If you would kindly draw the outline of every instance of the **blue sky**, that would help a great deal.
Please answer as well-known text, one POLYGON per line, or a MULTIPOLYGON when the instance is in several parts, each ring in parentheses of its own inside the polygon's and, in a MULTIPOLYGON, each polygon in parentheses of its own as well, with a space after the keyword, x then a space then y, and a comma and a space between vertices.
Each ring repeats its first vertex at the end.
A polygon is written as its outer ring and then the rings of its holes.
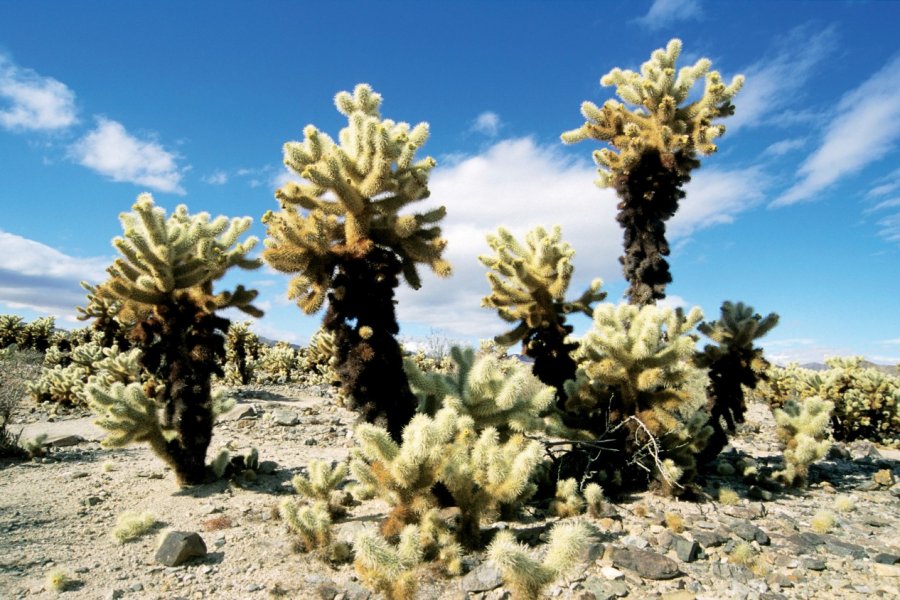
MULTIPOLYGON (((290 176, 281 165, 281 147, 310 123, 335 136, 344 123, 331 102, 335 93, 366 81, 384 96, 384 117, 432 126, 424 153, 438 159, 425 207, 444 204, 449 212, 444 224, 454 276, 444 281, 428 275, 421 290, 400 289, 398 309, 404 338, 440 337, 469 341, 503 332, 506 324, 479 303, 489 288, 477 255, 489 252, 483 236, 502 225, 521 235, 535 225, 559 224, 577 253, 572 293, 578 295, 591 278, 602 277, 611 300, 619 301, 626 286, 618 264, 622 235, 615 220, 615 195, 594 186, 593 142, 563 146, 558 135, 583 123, 578 108, 585 99, 600 104, 614 94, 598 80, 614 67, 635 69, 674 36, 685 42, 680 65, 707 56, 727 80, 740 72, 747 78, 716 154, 703 160, 667 233, 673 246, 669 303, 700 306, 711 320, 723 300, 745 301, 761 312, 779 312, 782 323, 762 342, 769 357, 780 362, 822 360, 823 356, 859 354, 882 363, 900 363, 900 55, 898 2, 514 1, 452 2, 63 2, 0 2, 0 313, 56 316, 60 325, 75 327, 73 307, 85 301, 79 280, 99 282, 113 257, 110 239, 122 231, 117 217, 145 190, 170 211, 183 202, 194 212, 254 217, 253 234, 265 237, 260 215, 277 207, 272 192, 290 176)), ((285 297, 288 276, 264 269, 230 275, 224 283, 256 286, 266 316, 253 325, 262 335, 303 343, 318 326, 321 315, 306 316, 285 297)))

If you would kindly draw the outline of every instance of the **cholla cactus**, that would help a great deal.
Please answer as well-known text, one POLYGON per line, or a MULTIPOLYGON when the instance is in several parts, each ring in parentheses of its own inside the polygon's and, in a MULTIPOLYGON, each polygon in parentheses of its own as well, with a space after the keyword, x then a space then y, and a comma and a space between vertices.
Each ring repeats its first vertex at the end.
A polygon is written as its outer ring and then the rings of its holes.
POLYGON ((334 98, 338 111, 348 118, 348 126, 340 131, 339 144, 310 124, 304 130, 304 141, 285 144, 285 164, 304 179, 304 183, 289 182, 275 193, 283 209, 277 213, 268 212, 263 219, 269 229, 263 258, 278 271, 296 274, 289 286, 289 295, 308 314, 318 311, 328 296, 329 307, 322 325, 335 335, 337 371, 342 381, 344 395, 361 410, 368 421, 384 418, 395 441, 414 414, 415 406, 404 375, 393 299, 400 272, 413 288, 421 287, 416 264, 426 263, 440 276, 450 275, 450 265, 440 257, 446 244, 436 224, 446 214, 443 207, 420 214, 400 215, 402 208, 428 197, 428 175, 436 162, 430 157, 415 162, 413 157, 429 136, 427 123, 411 126, 380 118, 381 96, 362 83, 352 93, 341 92, 334 98))
POLYGON ((120 303, 121 310, 131 317, 146 315, 129 327, 129 337, 141 352, 141 366, 159 385, 144 391, 141 386, 114 384, 112 388, 96 383, 86 387, 91 404, 101 416, 100 423, 111 431, 109 444, 120 445, 134 441, 148 441, 156 452, 173 467, 181 484, 201 483, 206 476, 205 457, 212 435, 213 421, 219 406, 211 392, 211 377, 223 375, 224 337, 230 322, 214 314, 216 310, 233 307, 257 317, 263 313, 251 304, 257 293, 239 286, 234 290, 213 294, 213 283, 233 267, 258 268, 260 261, 246 257, 257 241, 254 237, 239 243, 238 239, 249 226, 251 219, 218 217, 212 220, 206 212, 191 216, 183 204, 167 219, 164 210, 155 206, 150 194, 142 194, 133 206, 134 212, 120 215, 125 235, 112 240, 121 255, 109 268, 110 279, 95 288, 97 294, 120 303))
POLYGON ((540 597, 542 589, 568 572, 584 558, 590 545, 592 533, 585 523, 557 523, 551 531, 546 556, 540 562, 531 556, 528 548, 516 541, 512 533, 508 531, 499 531, 488 548, 488 557, 499 569, 503 577, 506 587, 510 589, 514 600, 533 600, 540 597))
POLYGON ((290 530, 299 536, 301 547, 304 552, 320 551, 327 553, 328 548, 333 544, 333 538, 331 529, 332 523, 331 516, 326 502, 319 501, 310 506, 298 506, 292 499, 284 499, 279 505, 279 514, 290 530))
POLYGON ((687 449, 698 452, 713 430, 705 424, 705 376, 693 363, 695 336, 690 332, 703 316, 697 307, 686 316, 680 309, 603 304, 595 308, 593 327, 583 339, 575 357, 578 364, 577 380, 567 383, 567 409, 579 417, 594 434, 615 447, 627 460, 603 468, 607 477, 634 484, 641 480, 641 472, 652 472, 666 491, 678 488, 679 479, 689 481, 696 467, 687 449), (628 468, 636 468, 630 475, 628 468))
POLYGON ((248 322, 232 323, 228 328, 225 347, 226 361, 223 380, 227 385, 243 385, 253 382, 253 368, 261 350, 261 343, 257 335, 250 331, 248 322))
POLYGON ((643 305, 665 297, 664 288, 672 279, 665 257, 670 252, 665 236, 665 221, 675 214, 691 171, 699 166, 698 154, 709 155, 717 150, 714 140, 725 132, 725 127, 712 121, 733 114, 734 110, 731 100, 743 85, 744 77, 738 76, 727 86, 717 71, 710 71, 711 62, 705 58, 679 70, 676 77, 675 65, 683 47, 680 40, 672 39, 665 49, 656 50, 638 73, 628 70, 614 69, 599 80, 602 86, 615 86, 617 94, 626 104, 610 99, 600 108, 591 102, 584 102, 580 109, 586 121, 580 128, 562 134, 562 141, 570 143, 591 139, 609 143, 612 147, 595 151, 593 157, 599 168, 598 186, 614 187, 621 200, 618 220, 625 230, 625 255, 622 259, 626 278, 630 285, 627 293, 632 303, 643 305), (685 104, 695 83, 705 76, 705 88, 701 97, 695 101, 685 104))
POLYGON ((396 535, 404 525, 419 522, 427 512, 436 506, 436 499, 432 492, 433 486, 440 481, 447 488, 461 512, 461 522, 457 534, 459 542, 468 547, 478 546, 480 538, 480 523, 483 515, 497 510, 503 505, 518 505, 536 491, 531 479, 542 458, 542 444, 517 434, 502 443, 495 428, 487 428, 478 433, 472 418, 460 415, 451 408, 443 408, 434 417, 418 414, 404 430, 402 446, 393 442, 385 430, 368 424, 360 425, 356 431, 360 446, 354 453, 350 468, 355 478, 391 505, 392 510, 382 527, 382 533, 388 537, 396 535))
POLYGON ((561 241, 561 228, 557 225, 549 233, 541 226, 526 233, 524 245, 520 244, 510 232, 503 228, 499 229, 497 235, 488 235, 487 239, 496 256, 480 256, 479 260, 490 269, 487 276, 493 292, 482 300, 482 306, 496 308, 501 318, 516 325, 514 329, 495 338, 498 343, 508 346, 522 340, 524 355, 534 358, 533 372, 544 383, 556 388, 560 406, 564 403, 564 382, 575 377, 576 365, 570 354, 578 345, 566 339, 573 329, 566 322, 566 315, 579 311, 590 316, 594 303, 604 299, 607 293, 599 291, 602 281, 596 278, 578 299, 566 302, 565 297, 574 269, 572 262, 575 252, 568 243, 561 241))
POLYGON ((104 294, 98 286, 94 286, 82 281, 81 285, 87 292, 88 301, 86 307, 75 307, 79 314, 77 318, 82 321, 93 320, 92 329, 100 333, 102 339, 98 342, 106 348, 116 344, 121 348, 126 350, 131 347, 126 334, 127 327, 148 316, 147 308, 139 304, 131 303, 126 307, 114 295, 104 294))
POLYGON ((32 349, 43 353, 50 346, 51 338, 54 332, 55 320, 53 317, 41 317, 31 322, 26 324, 17 330, 15 341, 20 349, 32 349))
POLYGON ((98 334, 93 341, 76 346, 69 354, 69 365, 44 368, 39 378, 27 385, 28 392, 38 401, 52 401, 64 404, 87 405, 88 399, 85 388, 90 382, 108 386, 115 382, 127 383, 134 382, 148 383, 153 379, 143 371, 140 363, 141 353, 137 348, 123 354, 117 345, 110 347, 103 347, 99 340, 103 338, 98 334))
POLYGON ((301 474, 294 477, 291 482, 297 493, 309 499, 324 502, 328 509, 329 513, 333 516, 343 513, 343 507, 334 501, 334 492, 343 484, 348 473, 348 465, 344 463, 339 463, 333 466, 323 461, 312 459, 307 465, 308 477, 301 474))
POLYGON ((863 365, 862 357, 836 358, 826 359, 827 371, 806 373, 805 386, 813 393, 833 403, 832 426, 834 437, 839 440, 849 441, 857 439, 868 439, 892 447, 900 447, 900 378, 863 365))
POLYGON ((556 516, 565 518, 579 515, 583 513, 586 505, 585 500, 579 492, 578 482, 573 478, 568 478, 557 482, 556 494, 549 506, 550 513, 556 516))
POLYGON ((0 315, 0 348, 5 348, 17 342, 17 339, 25 325, 22 317, 15 315, 0 315))
POLYGON ((772 313, 765 317, 755 313, 753 308, 740 302, 736 304, 727 301, 722 304, 720 320, 700 324, 697 328, 717 345, 707 344, 702 353, 697 353, 696 362, 699 367, 709 369, 710 384, 708 389, 709 399, 710 423, 714 432, 704 454, 704 459, 713 459, 727 443, 727 431, 734 432, 736 423, 743 423, 746 406, 743 388, 755 389, 758 382, 765 379, 769 363, 764 359, 762 349, 754 346, 754 341, 769 332, 778 322, 778 314, 772 313))
POLYGON ((387 600, 410 600, 414 597, 417 586, 417 568, 422 561, 422 553, 419 529, 414 525, 408 525, 401 532, 397 546, 392 545, 373 531, 363 531, 358 534, 353 545, 356 556, 354 566, 362 581, 376 592, 383 594, 387 600))
POLYGON ((289 382, 299 377, 300 361, 296 348, 286 342, 278 342, 273 346, 262 345, 259 351, 259 355, 253 366, 254 378, 261 383, 283 382, 289 382))
POLYGON ((831 445, 827 438, 829 421, 834 404, 812 395, 801 403, 791 400, 786 403, 783 409, 775 409, 775 418, 778 425, 778 434, 785 446, 784 457, 785 469, 773 474, 790 486, 801 486, 806 484, 808 469, 810 464, 825 457, 831 445))
POLYGON ((477 357, 473 349, 453 347, 450 356, 456 367, 447 373, 421 371, 413 361, 407 358, 405 365, 410 384, 419 401, 419 411, 432 416, 443 407, 450 407, 458 413, 473 418, 477 430, 490 426, 496 428, 505 439, 511 432, 544 432, 558 434, 567 433, 553 407, 554 389, 539 382, 524 363, 489 353, 477 357))

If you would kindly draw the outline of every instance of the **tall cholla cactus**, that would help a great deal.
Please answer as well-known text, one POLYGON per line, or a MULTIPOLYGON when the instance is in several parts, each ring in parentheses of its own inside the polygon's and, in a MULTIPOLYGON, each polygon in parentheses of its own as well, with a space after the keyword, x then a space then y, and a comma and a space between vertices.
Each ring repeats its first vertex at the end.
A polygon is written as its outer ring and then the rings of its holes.
POLYGON ((711 62, 703 57, 692 66, 682 67, 676 77, 675 64, 682 47, 681 41, 673 38, 665 49, 656 50, 638 73, 615 68, 600 80, 602 86, 615 86, 618 96, 634 109, 611 98, 600 108, 590 101, 582 103, 581 111, 586 121, 580 128, 564 133, 561 139, 568 144, 590 139, 609 143, 613 149, 605 148, 594 152, 593 158, 599 167, 599 187, 613 187, 621 200, 617 219, 625 231, 624 240, 625 254, 621 259, 629 286, 627 293, 631 303, 645 305, 665 297, 665 286, 672 280, 665 257, 670 253, 665 236, 665 221, 673 216, 685 194, 682 188, 690 180, 690 172, 700 164, 696 154, 709 155, 717 150, 714 140, 725 132, 724 126, 711 123, 715 119, 731 115, 734 110, 731 100, 743 85, 744 78, 737 75, 727 87, 718 72, 710 70, 711 62), (702 97, 690 104, 685 103, 695 82, 705 76, 705 87, 702 97))
POLYGON ((602 467, 615 482, 635 484, 642 472, 652 472, 663 490, 675 492, 680 482, 688 482, 696 469, 693 457, 704 445, 712 430, 705 422, 708 417, 702 409, 705 401, 703 372, 693 365, 695 336, 690 332, 703 317, 698 307, 685 316, 682 310, 647 306, 601 304, 595 309, 592 329, 585 335, 575 356, 578 366, 577 379, 567 384, 567 409, 579 417, 594 434, 618 446, 626 460, 602 467), (629 475, 629 467, 638 468, 629 475), (692 452, 684 451, 687 444, 692 452))
POLYGON ((227 330, 226 339, 226 362, 224 370, 224 382, 229 385, 244 385, 252 382, 255 361, 258 359, 262 345, 257 335, 249 329, 250 322, 232 323, 227 330))
POLYGON ((98 423, 112 432, 106 439, 107 445, 117 446, 144 440, 174 469, 181 484, 198 484, 205 479, 205 455, 211 439, 214 416, 221 407, 211 393, 211 376, 223 376, 224 340, 230 322, 214 312, 232 306, 256 317, 263 313, 251 304, 257 293, 239 286, 234 290, 213 294, 212 285, 232 267, 257 268, 261 261, 246 257, 257 241, 253 236, 240 244, 238 238, 249 227, 251 219, 218 217, 212 220, 206 212, 191 216, 183 204, 167 219, 164 210, 155 206, 150 194, 142 194, 133 206, 134 212, 120 215, 125 234, 112 242, 121 255, 108 269, 111 278, 95 288, 96 293, 119 303, 123 312, 144 317, 130 325, 128 336, 136 348, 141 350, 140 366, 160 384, 144 390, 140 384, 88 385, 86 389, 91 406, 101 417, 98 423))
POLYGON ((288 293, 308 315, 317 311, 328 297, 329 305, 323 325, 334 333, 337 350, 336 369, 343 382, 344 393, 369 421, 384 418, 395 440, 414 414, 415 402, 404 376, 393 297, 400 272, 413 288, 421 287, 416 263, 426 263, 440 276, 450 275, 450 265, 440 257, 446 244, 436 223, 445 216, 443 206, 423 214, 399 215, 403 207, 429 197, 428 176, 436 162, 430 157, 415 162, 413 157, 429 136, 426 122, 413 126, 380 118, 381 97, 365 84, 359 84, 352 95, 343 91, 334 98, 338 111, 348 118, 349 125, 340 131, 339 144, 310 124, 304 130, 305 141, 285 143, 285 164, 304 179, 303 183, 289 182, 275 193, 283 210, 263 216, 269 232, 263 257, 276 270, 294 274, 288 293))
POLYGON ((755 389, 759 381, 765 380, 769 363, 764 359, 762 349, 754 346, 754 341, 767 333, 777 325, 779 317, 774 312, 764 317, 755 313, 753 308, 740 302, 736 304, 726 300, 721 307, 721 316, 719 320, 699 324, 697 328, 717 345, 708 344, 696 357, 697 366, 709 369, 710 384, 708 389, 709 399, 710 425, 714 428, 714 433, 704 453, 704 458, 714 458, 727 443, 727 431, 734 432, 736 423, 743 423, 746 406, 743 387, 755 389))
POLYGON ((573 330, 566 322, 566 315, 579 311, 590 316, 593 304, 604 299, 607 293, 599 291, 602 281, 594 279, 587 290, 575 301, 566 301, 565 297, 574 269, 572 262, 575 253, 569 244, 561 240, 561 227, 555 226, 549 233, 541 226, 526 233, 525 245, 520 244, 509 231, 501 227, 496 235, 487 235, 489 246, 496 252, 496 256, 481 255, 478 260, 490 269, 487 276, 493 292, 482 300, 482 306, 496 308, 501 318, 510 323, 517 323, 514 329, 495 338, 498 343, 508 346, 522 340, 524 354, 534 359, 533 373, 544 383, 556 388, 560 407, 565 401, 563 383, 574 378, 576 366, 570 354, 578 345, 565 339, 573 330))

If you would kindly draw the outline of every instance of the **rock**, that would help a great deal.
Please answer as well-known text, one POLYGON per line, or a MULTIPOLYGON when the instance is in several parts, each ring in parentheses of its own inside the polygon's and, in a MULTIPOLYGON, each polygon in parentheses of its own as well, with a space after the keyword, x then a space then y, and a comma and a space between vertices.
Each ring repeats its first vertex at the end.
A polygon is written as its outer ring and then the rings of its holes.
POLYGON ((42 446, 61 447, 67 447, 77 445, 86 441, 83 436, 71 434, 73 435, 61 435, 49 437, 43 442, 42 446))
POLYGON ((343 593, 345 597, 345 600, 368 600, 371 596, 371 592, 367 589, 353 581, 349 581, 344 584, 343 593))
POLYGON ((696 600, 696 595, 692 592, 684 590, 680 590, 673 592, 665 593, 660 596, 660 600, 696 600))
POLYGON ((862 559, 866 557, 867 553, 865 549, 858 545, 845 542, 834 536, 823 536, 825 541, 825 549, 830 553, 839 556, 848 556, 857 559, 862 559))
POLYGON ((503 581, 500 572, 489 562, 484 562, 464 576, 459 582, 459 589, 463 592, 469 593, 489 591, 502 585, 503 581))
POLYGON ((892 565, 900 562, 900 556, 894 554, 886 553, 882 552, 873 557, 873 562, 877 563, 884 564, 892 565))
POLYGON ((726 506, 723 511, 726 514, 733 517, 749 520, 757 519, 766 515, 766 509, 764 504, 758 502, 756 503, 751 503, 745 506, 726 506))
POLYGON ((756 485, 752 485, 748 490, 748 497, 754 499, 766 501, 770 501, 773 499, 773 495, 771 491, 762 488, 756 485))
POLYGON ((848 450, 852 458, 856 460, 874 459, 881 458, 881 454, 875 445, 875 444, 867 440, 858 440, 849 444, 848 450))
POLYGON ((103 501, 97 496, 89 496, 82 501, 82 505, 89 507, 95 506, 103 501))
POLYGON ((826 569, 826 563, 822 559, 809 557, 804 557, 801 562, 802 566, 809 570, 818 571, 822 571, 826 569))
POLYGON ((620 548, 613 547, 611 551, 611 559, 615 566, 632 570, 647 579, 658 580, 675 578, 681 575, 677 563, 670 558, 652 551, 620 548))
POLYGON ((261 474, 269 475, 274 473, 277 469, 278 464, 275 461, 267 460, 259 463, 258 472, 261 474))
POLYGON ((701 550, 700 544, 696 541, 688 540, 680 536, 673 536, 671 547, 682 562, 693 562, 699 557, 701 550))
POLYGON ((275 409, 272 414, 273 421, 277 424, 283 426, 293 426, 299 424, 299 415, 293 411, 282 409, 275 409))
POLYGON ((225 413, 217 417, 217 422, 228 421, 234 421, 250 419, 259 419, 260 413, 254 405, 243 404, 239 404, 225 413))
POLYGON ((737 521, 732 524, 730 528, 733 533, 746 541, 755 541, 761 545, 767 545, 771 542, 769 536, 757 526, 747 521, 737 521))
POLYGON ((136 593, 144 590, 144 585, 138 582, 133 584, 128 588, 130 592, 136 593))
POLYGON ((123 593, 120 589, 111 589, 106 592, 103 597, 103 600, 117 600, 122 597, 123 593))
POLYGON ((205 556, 207 551, 206 546, 199 534, 193 532, 171 531, 165 537, 159 547, 155 557, 156 561, 170 567, 178 566, 192 558, 205 556))
POLYGON ((852 460, 852 454, 845 446, 845 445, 839 442, 836 442, 832 444, 826 457, 827 460, 852 460))
POLYGON ((877 484, 882 487, 891 487, 894 483, 894 477, 892 473, 889 469, 883 469, 876 472, 873 476, 872 480, 877 484))
POLYGON ((698 531, 692 531, 691 534, 694 540, 701 544, 702 548, 711 548, 720 546, 727 541, 726 537, 714 531, 696 530, 698 531))
POLYGON ((628 586, 621 580, 606 581, 594 576, 590 576, 581 584, 585 592, 580 598, 585 598, 585 600, 614 600, 615 598, 627 596, 629 592, 628 586))
POLYGON ((621 571, 612 567, 605 566, 601 568, 601 575, 608 580, 612 581, 617 580, 624 579, 624 573, 621 571))
POLYGON ((794 534, 787 537, 786 540, 797 547, 801 552, 810 553, 815 553, 818 546, 822 545, 826 542, 820 535, 810 532, 802 532, 804 533, 794 534))
POLYGON ((632 535, 628 535, 621 538, 620 540, 623 544, 634 547, 639 549, 643 549, 649 546, 649 541, 644 538, 640 536, 632 535))
POLYGON ((881 486, 878 483, 871 479, 869 479, 857 485, 855 489, 859 491, 874 491, 880 489, 881 486))

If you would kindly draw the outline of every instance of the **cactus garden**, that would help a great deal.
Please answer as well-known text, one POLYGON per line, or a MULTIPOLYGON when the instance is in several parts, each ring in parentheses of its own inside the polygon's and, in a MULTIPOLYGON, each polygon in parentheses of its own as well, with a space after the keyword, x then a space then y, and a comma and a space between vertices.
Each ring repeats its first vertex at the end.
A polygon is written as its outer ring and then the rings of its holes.
MULTIPOLYGON (((797 310, 734 297, 746 256, 729 272, 703 271, 703 289, 718 300, 713 313, 679 297, 687 219, 697 228, 696 182, 732 149, 730 131, 754 126, 741 118, 742 100, 760 123, 787 123, 785 114, 763 116, 753 79, 762 67, 727 77, 682 40, 674 37, 633 70, 641 55, 601 62, 600 88, 569 106, 575 129, 555 131, 553 143, 584 155, 570 173, 596 173, 594 207, 574 221, 533 223, 526 211, 505 211, 506 224, 476 234, 456 222, 442 163, 456 158, 426 149, 439 126, 413 100, 364 82, 320 94, 333 97, 334 113, 301 127, 299 140, 282 142, 279 172, 264 203, 215 203, 144 177, 147 192, 123 197, 104 225, 112 247, 81 282, 73 319, 0 314, 0 598, 260 598, 504 600, 646 598, 736 598, 897 597, 900 585, 900 366, 879 365, 859 356, 831 356, 821 365, 802 365, 773 355, 779 327, 796 327, 797 310), (449 316, 438 308, 448 298, 472 300, 489 330, 456 342, 405 336, 406 314, 449 316), (606 216, 615 221, 615 274, 588 272, 600 259, 579 261, 584 230, 606 216), (312 335, 280 338, 263 315, 289 311, 312 335), (476 268, 482 285, 477 295, 445 286, 476 268), (466 240, 469 264, 461 264, 454 240, 466 240)), ((472 160, 460 172, 478 181, 480 164, 472 160)), ((298 103, 295 127, 305 122, 308 97, 298 103)), ((496 135, 502 123, 486 119, 477 126, 496 135)), ((0 53, 0 84, 13 73, 0 53)), ((151 163, 159 148, 149 141, 141 150, 151 163)), ((0 111, 0 126, 16 115, 0 111)))

